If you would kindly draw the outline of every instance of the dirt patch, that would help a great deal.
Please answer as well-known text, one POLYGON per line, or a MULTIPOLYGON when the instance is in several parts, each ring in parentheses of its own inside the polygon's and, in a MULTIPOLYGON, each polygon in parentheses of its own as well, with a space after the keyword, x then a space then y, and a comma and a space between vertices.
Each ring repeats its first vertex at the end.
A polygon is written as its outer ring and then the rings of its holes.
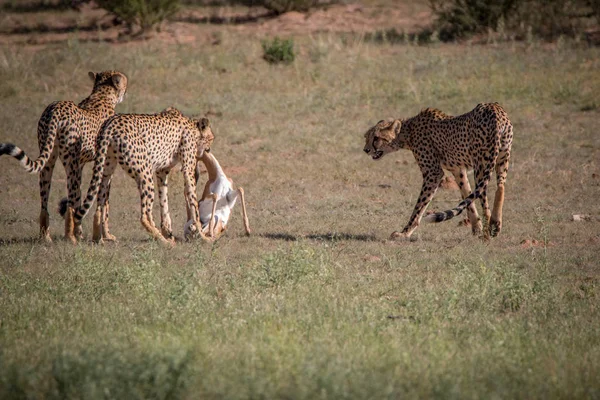
POLYGON ((290 12, 273 19, 263 21, 254 26, 239 26, 242 30, 250 28, 262 33, 273 34, 287 34, 329 32, 368 32, 378 30, 385 30, 394 28, 399 31, 415 31, 424 27, 430 22, 431 14, 427 8, 415 10, 413 5, 399 4, 389 7, 368 7, 356 4, 337 5, 307 13, 290 12))
MULTIPOLYGON (((261 8, 240 9, 227 7, 219 8, 212 7, 183 9, 173 20, 163 24, 160 31, 150 37, 139 38, 132 41, 147 40, 153 40, 179 44, 183 43, 218 44, 219 39, 214 37, 214 30, 228 30, 261 36, 280 35, 311 34, 322 32, 347 32, 360 33, 392 29, 402 32, 415 32, 427 26, 431 20, 431 14, 426 4, 396 4, 385 6, 365 6, 360 4, 334 5, 306 13, 290 12, 277 16, 261 8)), ((103 10, 92 6, 85 6, 79 11, 44 11, 32 13, 5 12, 0 21, 0 44, 19 44, 42 45, 70 40, 75 37, 81 41, 102 41, 114 43, 131 43, 133 38, 127 36, 124 26, 116 25, 114 17, 103 10)))

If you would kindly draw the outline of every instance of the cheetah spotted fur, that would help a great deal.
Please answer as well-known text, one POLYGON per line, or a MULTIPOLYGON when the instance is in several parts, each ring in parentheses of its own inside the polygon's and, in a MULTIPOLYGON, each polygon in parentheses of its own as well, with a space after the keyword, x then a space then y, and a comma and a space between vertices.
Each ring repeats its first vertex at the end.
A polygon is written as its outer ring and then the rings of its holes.
POLYGON ((214 138, 209 120, 205 118, 199 120, 189 119, 172 107, 163 112, 151 115, 126 114, 113 116, 105 123, 98 136, 98 154, 94 164, 93 174, 86 198, 81 206, 74 212, 74 219, 78 224, 86 214, 97 195, 98 205, 94 218, 93 240, 97 241, 115 239, 108 229, 108 210, 107 206, 112 176, 118 163, 136 181, 140 195, 141 207, 141 223, 153 238, 164 243, 173 243, 173 238, 167 198, 167 186, 168 174, 177 164, 181 163, 184 178, 186 205, 189 220, 199 221, 198 204, 196 193, 195 168, 204 151, 209 151, 214 138), (157 176, 161 210, 161 232, 156 228, 152 215, 152 209, 154 198, 153 174, 157 176))

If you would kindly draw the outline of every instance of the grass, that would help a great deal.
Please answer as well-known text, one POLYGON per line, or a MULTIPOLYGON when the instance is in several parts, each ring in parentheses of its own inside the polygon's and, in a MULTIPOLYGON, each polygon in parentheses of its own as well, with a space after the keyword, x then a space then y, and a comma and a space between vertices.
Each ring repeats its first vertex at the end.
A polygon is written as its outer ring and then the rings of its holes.
MULTIPOLYGON (((152 42, 114 46, 76 41, 40 49, 1 47, 0 52, 1 141, 15 142, 35 157, 37 153, 35 126, 44 106, 57 99, 81 99, 90 91, 87 70, 119 69, 129 75, 130 89, 118 112, 155 112, 173 104, 192 116, 209 113, 216 138, 212 149, 233 180, 246 190, 253 237, 244 237, 237 207, 227 235, 214 244, 182 243, 170 251, 148 240, 138 221, 139 202, 134 183, 119 170, 112 184, 111 229, 121 242, 101 247, 85 243, 75 247, 61 241, 61 223, 53 214, 54 245, 36 243, 38 206, 37 177, 24 174, 16 161, 4 156, 0 161, 0 398, 309 398, 599 398, 600 390, 599 278, 600 140, 597 135, 600 51, 570 43, 554 49, 534 43, 481 46, 434 45, 420 46, 367 43, 357 36, 294 37, 298 57, 289 67, 265 63, 259 38, 224 31, 220 46, 168 45, 152 42), (409 152, 399 152, 375 163, 362 153, 364 131, 381 118, 411 116, 429 105, 453 114, 464 113, 483 101, 499 101, 507 110, 515 127, 514 157, 508 177, 503 233, 489 243, 483 243, 454 222, 419 227, 415 242, 392 244, 382 240, 406 223, 420 189, 421 175, 409 152), (592 214, 592 221, 571 222, 571 214, 592 214), (525 239, 541 242, 539 248, 521 245, 525 239)), ((182 177, 174 173, 170 187, 171 211, 177 235, 182 236, 185 214, 182 177)), ((445 209, 458 203, 458 191, 439 191, 430 208, 445 209)), ((56 168, 51 201, 54 205, 65 193, 64 171, 56 168)), ((87 218, 83 228, 89 236, 92 220, 87 218)))

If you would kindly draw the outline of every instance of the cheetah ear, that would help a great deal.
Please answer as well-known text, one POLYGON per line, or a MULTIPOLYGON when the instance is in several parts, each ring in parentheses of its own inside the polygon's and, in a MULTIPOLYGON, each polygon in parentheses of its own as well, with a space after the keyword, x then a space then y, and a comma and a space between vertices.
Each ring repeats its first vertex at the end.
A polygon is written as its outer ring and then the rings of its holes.
POLYGON ((399 135, 401 130, 401 126, 402 124, 401 120, 397 119, 393 121, 392 126, 391 128, 394 133, 395 136, 399 135))
POLYGON ((96 77, 96 74, 95 73, 90 71, 89 73, 88 71, 88 75, 92 81, 95 81, 96 77))
POLYGON ((203 130, 209 127, 210 127, 210 122, 208 119, 208 118, 203 117, 199 122, 198 120, 198 125, 201 130, 203 130))
POLYGON ((112 75, 111 79, 114 87, 117 89, 122 89, 127 85, 127 81, 126 77, 120 74, 114 74, 116 75, 112 75))

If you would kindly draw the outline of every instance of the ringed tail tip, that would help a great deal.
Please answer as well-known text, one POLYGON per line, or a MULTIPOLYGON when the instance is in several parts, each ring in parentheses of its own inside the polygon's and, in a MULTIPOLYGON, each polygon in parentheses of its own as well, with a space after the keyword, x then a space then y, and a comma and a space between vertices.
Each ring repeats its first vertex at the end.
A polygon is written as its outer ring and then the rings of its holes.
POLYGON ((67 198, 63 198, 59 203, 58 207, 58 211, 61 216, 62 217, 64 218, 66 214, 68 206, 68 200, 67 198))

